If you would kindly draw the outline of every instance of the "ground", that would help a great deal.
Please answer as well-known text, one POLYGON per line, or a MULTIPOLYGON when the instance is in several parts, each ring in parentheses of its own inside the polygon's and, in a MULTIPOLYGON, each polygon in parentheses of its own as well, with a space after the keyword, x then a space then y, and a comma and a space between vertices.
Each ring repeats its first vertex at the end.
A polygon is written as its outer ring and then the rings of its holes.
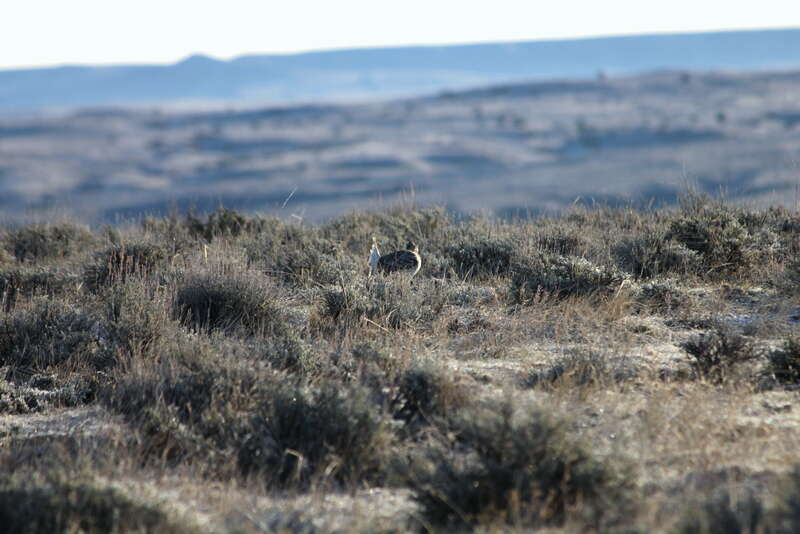
POLYGON ((751 209, 690 194, 673 210, 576 209, 555 218, 513 221, 479 218, 455 221, 446 211, 403 206, 376 213, 357 212, 314 226, 220 210, 209 216, 149 219, 141 225, 92 231, 69 222, 6 229, 0 236, 4 253, 0 258, 0 360, 5 376, 0 395, 1 518, 19 531, 154 532, 417 532, 421 531, 674 532, 790 532, 800 519, 788 511, 797 497, 800 369, 797 214, 783 209, 751 209), (424 266, 416 277, 370 276, 367 261, 373 233, 387 250, 412 238, 419 243, 424 266), (142 519, 134 528, 121 521, 132 505, 142 519), (26 511, 37 509, 37 528, 26 511))

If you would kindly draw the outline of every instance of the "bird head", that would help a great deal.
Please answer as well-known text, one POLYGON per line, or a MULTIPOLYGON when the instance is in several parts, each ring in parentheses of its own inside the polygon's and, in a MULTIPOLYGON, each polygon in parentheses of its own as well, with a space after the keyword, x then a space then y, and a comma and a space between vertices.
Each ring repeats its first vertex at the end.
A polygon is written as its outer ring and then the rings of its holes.
POLYGON ((412 241, 408 241, 406 245, 406 250, 413 252, 418 253, 418 249, 417 245, 413 242, 412 241))

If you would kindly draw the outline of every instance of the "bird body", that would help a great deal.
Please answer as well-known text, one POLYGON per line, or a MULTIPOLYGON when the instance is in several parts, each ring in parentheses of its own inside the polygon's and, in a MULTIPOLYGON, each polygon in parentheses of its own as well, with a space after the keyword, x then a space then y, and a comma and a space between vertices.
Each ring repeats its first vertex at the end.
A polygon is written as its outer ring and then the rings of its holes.
POLYGON ((372 242, 372 246, 370 254, 369 262, 370 270, 370 276, 377 272, 379 266, 380 252, 377 246, 376 238, 373 235, 372 242))
POLYGON ((383 273, 390 273, 402 271, 406 272, 410 272, 412 277, 421 269, 421 259, 418 251, 418 247, 412 242, 408 242, 405 250, 399 250, 379 257, 377 263, 378 270, 383 273))

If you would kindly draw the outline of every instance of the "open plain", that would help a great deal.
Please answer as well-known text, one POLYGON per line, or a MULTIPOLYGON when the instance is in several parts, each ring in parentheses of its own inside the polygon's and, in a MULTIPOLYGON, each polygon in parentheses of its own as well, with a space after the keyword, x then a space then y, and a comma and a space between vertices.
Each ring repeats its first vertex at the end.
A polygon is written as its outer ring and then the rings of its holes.
POLYGON ((676 208, 573 207, 556 216, 506 220, 489 217, 456 217, 443 209, 396 205, 376 212, 356 211, 314 224, 219 209, 207 216, 177 215, 148 218, 125 227, 88 228, 70 220, 6 227, 0 235, 0 523, 11 532, 218 532, 222 533, 409 532, 796 532, 800 526, 800 417, 797 406, 800 371, 800 216, 791 209, 743 207, 697 194, 685 194, 676 208), (373 235, 386 251, 412 240, 419 245, 423 269, 413 278, 369 273, 367 262, 373 235))
POLYGON ((454 212, 467 213, 482 210, 503 216, 553 213, 574 203, 649 206, 672 204, 687 187, 736 200, 793 207, 798 204, 798 154, 800 150, 800 74, 796 71, 742 73, 674 71, 619 78, 600 75, 594 80, 541 81, 421 97, 348 105, 310 105, 206 111, 106 107, 54 115, 7 116, 0 119, 0 209, 6 221, 65 214, 88 223, 116 222, 177 211, 211 212, 219 206, 319 222, 354 208, 387 208, 412 189, 419 205, 443 205, 454 212))

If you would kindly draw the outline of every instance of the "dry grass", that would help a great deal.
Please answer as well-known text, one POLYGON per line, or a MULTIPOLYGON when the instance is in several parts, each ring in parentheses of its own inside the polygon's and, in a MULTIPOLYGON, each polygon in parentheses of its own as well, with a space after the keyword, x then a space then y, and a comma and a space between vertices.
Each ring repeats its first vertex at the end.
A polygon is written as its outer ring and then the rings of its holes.
POLYGON ((755 211, 690 196, 674 212, 578 208, 557 218, 508 222, 482 218, 455 221, 444 211, 401 207, 379 213, 352 213, 316 227, 219 210, 211 215, 147 219, 141 226, 95 232, 67 223, 11 229, 3 233, 0 254, 0 460, 5 468, 3 522, 21 531, 166 532, 404 532, 466 530, 507 533, 545 527, 550 532, 636 531, 723 532, 783 532, 796 520, 799 415, 795 412, 798 378, 797 215, 778 209, 755 211), (411 239, 420 244, 424 268, 414 279, 368 274, 366 261, 373 234, 386 250, 411 239))

